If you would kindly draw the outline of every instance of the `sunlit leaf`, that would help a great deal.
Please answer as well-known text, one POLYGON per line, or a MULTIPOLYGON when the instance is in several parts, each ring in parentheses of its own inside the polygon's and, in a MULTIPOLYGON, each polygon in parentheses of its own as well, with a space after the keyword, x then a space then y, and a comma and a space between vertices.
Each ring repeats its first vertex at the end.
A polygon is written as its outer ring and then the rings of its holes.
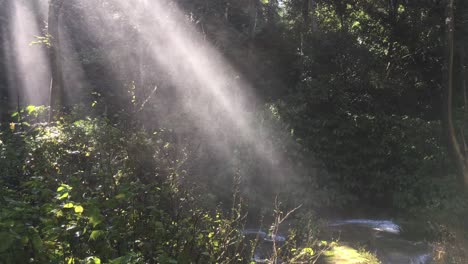
POLYGON ((356 28, 360 26, 360 22, 358 21, 354 21, 351 27, 352 28, 356 28))
POLYGON ((91 213, 89 213, 90 210, 88 210, 88 212, 90 215, 89 218, 89 223, 93 225, 93 227, 95 227, 101 223, 103 219, 103 217, 99 212, 98 210, 92 210, 91 209, 91 213))
POLYGON ((26 108, 26 110, 28 113, 29 114, 33 113, 33 112, 37 111, 37 110, 36 106, 32 105, 28 105, 26 108))
POLYGON ((67 203, 63 205, 63 208, 70 209, 68 208, 73 208, 74 206, 74 204, 70 202, 71 203, 67 203))
POLYGON ((94 256, 86 258, 86 264, 101 264, 101 262, 100 258, 94 256))
POLYGON ((75 206, 74 209, 75 213, 79 213, 79 214, 83 213, 84 209, 82 206, 75 206))
POLYGON ((302 251, 304 253, 312 255, 314 254, 314 250, 311 248, 303 248, 302 251))
POLYGON ((68 197, 69 195, 69 193, 67 192, 65 192, 61 194, 58 198, 60 200, 62 200, 68 197))
POLYGON ((90 236, 90 240, 97 240, 97 239, 105 234, 104 231, 100 230, 95 230, 91 232, 90 236))

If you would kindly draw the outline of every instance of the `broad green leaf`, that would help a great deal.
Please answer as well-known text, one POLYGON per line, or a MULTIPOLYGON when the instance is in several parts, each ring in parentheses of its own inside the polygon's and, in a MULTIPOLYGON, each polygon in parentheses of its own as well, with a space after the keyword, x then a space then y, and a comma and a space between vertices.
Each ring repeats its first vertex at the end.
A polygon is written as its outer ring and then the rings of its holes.
POLYGON ((70 209, 68 208, 73 208, 74 206, 74 204, 70 202, 71 203, 67 203, 63 205, 63 208, 70 209))
POLYGON ((30 114, 36 111, 36 107, 34 105, 30 105, 26 107, 26 112, 27 110, 28 114, 30 114))
POLYGON ((72 190, 73 188, 70 186, 66 184, 62 183, 57 189, 57 192, 68 191, 72 190))
POLYGON ((69 193, 67 192, 65 192, 61 194, 58 198, 60 200, 62 200, 68 197, 69 195, 69 193))
POLYGON ((101 264, 101 262, 100 258, 94 256, 86 258, 86 264, 101 264))
POLYGON ((79 213, 79 214, 83 213, 84 209, 83 207, 78 205, 79 206, 75 206, 74 209, 75 213, 79 213))

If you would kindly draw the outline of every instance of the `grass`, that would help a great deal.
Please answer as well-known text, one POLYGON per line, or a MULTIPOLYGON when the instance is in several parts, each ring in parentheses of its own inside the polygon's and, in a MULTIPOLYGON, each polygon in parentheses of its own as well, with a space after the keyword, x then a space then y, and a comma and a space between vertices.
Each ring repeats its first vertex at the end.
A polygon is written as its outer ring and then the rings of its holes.
POLYGON ((380 262, 377 257, 369 252, 362 250, 357 250, 351 247, 344 245, 337 245, 324 253, 323 263, 330 264, 379 264, 380 262))

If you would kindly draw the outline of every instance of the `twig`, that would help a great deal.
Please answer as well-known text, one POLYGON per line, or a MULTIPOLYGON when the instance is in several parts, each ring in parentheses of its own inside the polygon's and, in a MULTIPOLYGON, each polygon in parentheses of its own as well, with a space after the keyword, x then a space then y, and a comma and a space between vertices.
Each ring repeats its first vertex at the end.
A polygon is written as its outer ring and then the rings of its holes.
POLYGON ((154 94, 156 91, 158 87, 156 86, 155 86, 151 93, 149 95, 142 104, 139 110, 137 111, 140 112, 141 112, 144 108, 146 104, 154 94))

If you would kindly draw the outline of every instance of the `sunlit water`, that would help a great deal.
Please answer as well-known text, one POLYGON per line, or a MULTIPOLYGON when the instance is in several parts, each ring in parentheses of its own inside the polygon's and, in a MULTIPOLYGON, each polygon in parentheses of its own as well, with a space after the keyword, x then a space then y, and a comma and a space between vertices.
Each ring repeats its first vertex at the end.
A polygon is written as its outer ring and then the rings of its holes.
MULTIPOLYGON (((328 226, 328 230, 323 230, 330 233, 329 239, 338 240, 340 244, 350 248, 359 249, 363 248, 371 253, 376 255, 382 264, 429 264, 432 260, 431 247, 425 242, 408 239, 402 235, 403 228, 398 224, 393 221, 389 220, 357 219, 344 219, 331 221, 328 226)), ((272 252, 273 240, 280 248, 286 240, 284 235, 279 235, 272 237, 262 230, 256 229, 247 229, 242 232, 247 239, 256 240, 258 243, 252 259, 256 263, 269 263, 268 259, 272 252)), ((325 257, 320 259, 318 263, 335 263, 333 259, 329 259, 325 257)), ((348 263, 356 263, 351 259, 347 259, 348 263)), ((341 258, 344 256, 336 256, 341 258)))
POLYGON ((341 220, 335 221, 330 224, 330 226, 335 226, 335 227, 339 226, 348 225, 360 225, 366 227, 368 227, 376 231, 386 232, 388 233, 399 234, 401 230, 401 227, 393 222, 388 220, 380 220, 360 219, 351 219, 347 220, 341 220))
MULTIPOLYGON (((285 243, 286 237, 277 234, 272 236, 261 230, 257 229, 247 229, 243 231, 243 233, 247 240, 258 242, 255 247, 254 253, 252 257, 252 261, 256 263, 270 263, 269 259, 272 254, 272 250, 274 245, 280 247, 285 243)), ((280 261, 277 262, 280 263, 280 261)))
POLYGON ((431 247, 421 238, 407 238, 403 235, 405 228, 401 226, 393 221, 389 220, 357 219, 346 219, 344 220, 338 220, 330 222, 329 227, 333 237, 341 242, 356 248, 363 247, 372 253, 375 253, 379 259, 384 264, 422 264, 431 263, 432 256, 431 253, 431 247))

